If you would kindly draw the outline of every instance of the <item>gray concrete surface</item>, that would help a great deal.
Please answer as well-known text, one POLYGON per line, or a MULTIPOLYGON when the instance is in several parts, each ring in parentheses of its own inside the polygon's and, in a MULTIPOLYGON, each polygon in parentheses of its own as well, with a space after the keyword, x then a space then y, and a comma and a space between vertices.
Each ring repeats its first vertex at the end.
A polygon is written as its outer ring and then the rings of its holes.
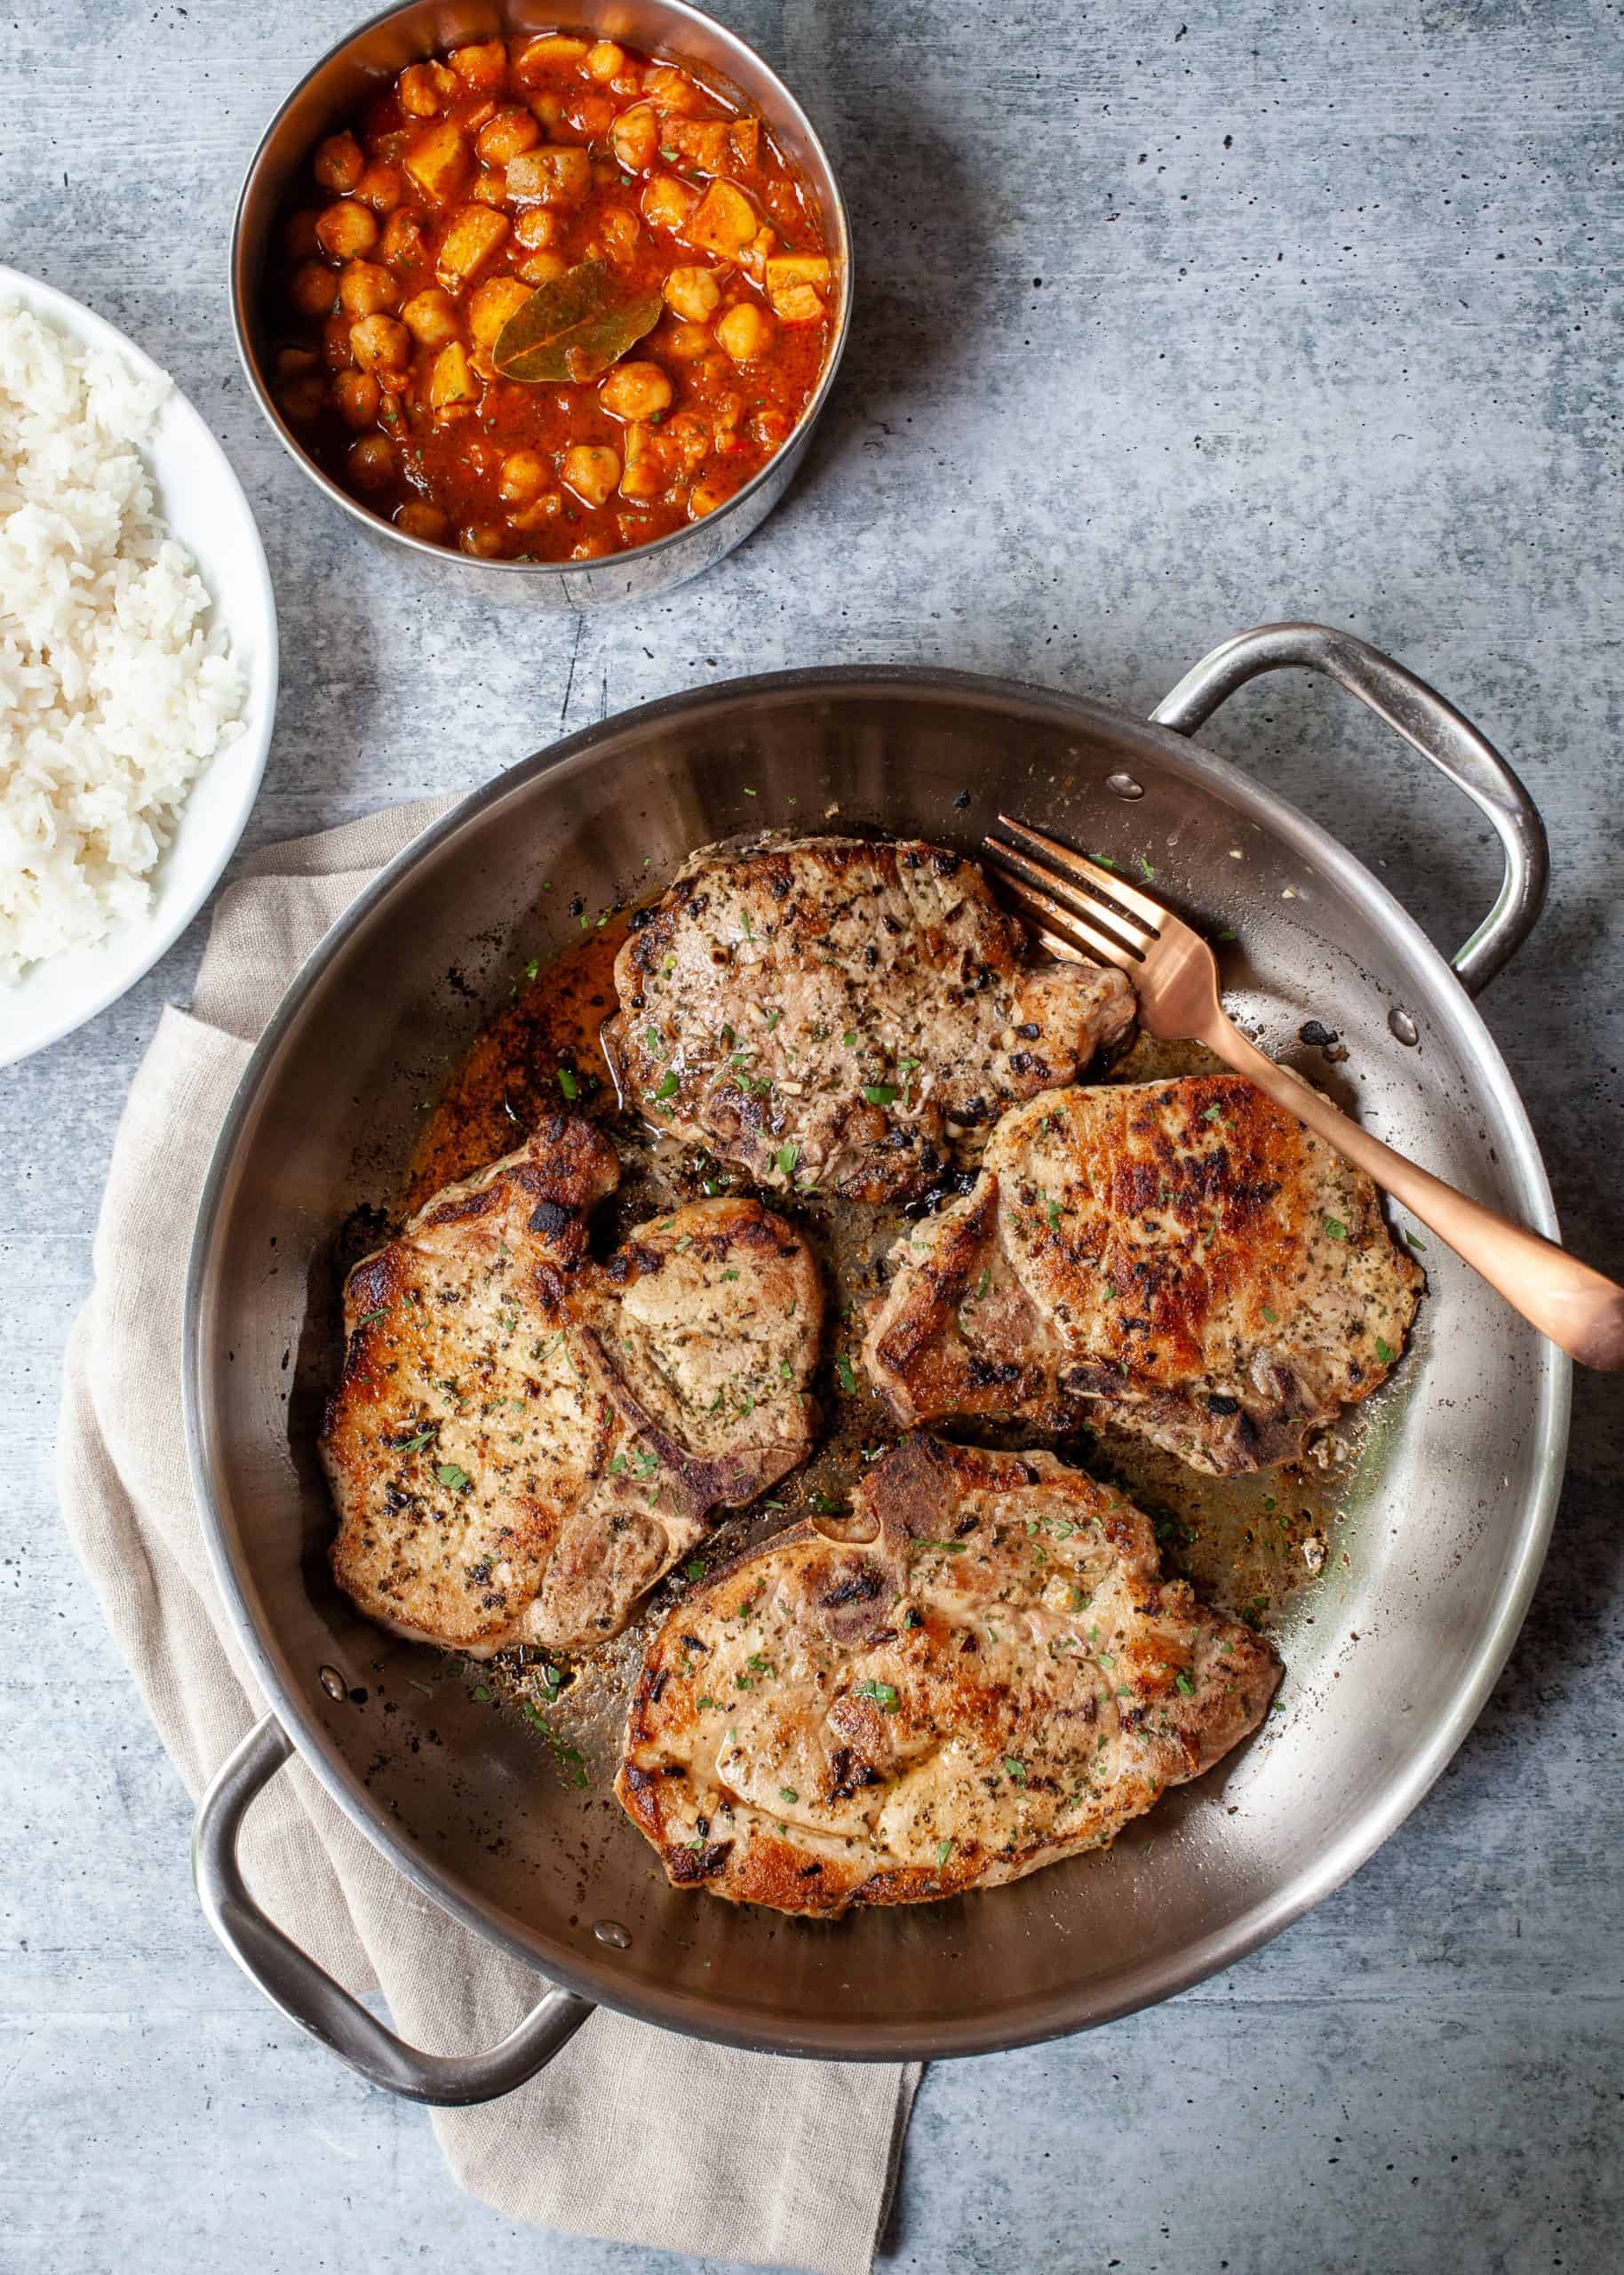
MULTIPOLYGON (((20 2, 0 25, 0 254, 91 302, 169 364, 225 440, 262 521, 281 602, 285 672, 277 738, 250 841, 275 840, 407 795, 466 787, 558 732, 659 692, 761 667, 841 660, 951 660, 1150 706, 1198 653, 1250 621, 1297 613, 1349 625, 1397 652, 1461 702, 1521 768, 1551 822, 1556 880, 1545 923, 1485 1006, 1538 1127, 1569 1236, 1615 1272, 1624 1265, 1619 1189, 1624 649, 1619 475, 1620 12, 1598 0, 1367 0, 1358 10, 1231 0, 1224 6, 722 3, 795 84, 842 158, 861 252, 861 315, 836 403, 797 490, 759 538, 702 584, 641 615, 542 623, 431 595, 314 505, 246 401, 227 331, 222 275, 230 205, 252 140, 289 81, 348 24, 356 0, 20 2)), ((883 2263, 888 2270, 1359 2271, 1613 2269, 1624 2214, 1621 1416, 1617 1388, 1585 1383, 1555 1550, 1524 1634, 1479 1727, 1416 1816, 1347 1889, 1246 1964, 1166 2008, 1069 2045, 935 2070, 922 2090, 883 2263)), ((264 2007, 210 1940, 187 1885, 187 1813, 57 1527, 51 1467, 60 1348, 90 1273, 90 1238, 115 1116, 163 1002, 187 998, 203 928, 92 1027, 0 1080, 0 1345, 6 1356, 0 1777, 0 2267, 50 2275, 477 2266, 603 2275, 679 2263, 514 2230, 451 2190, 417 2111, 365 2090, 264 2007)), ((1447 790, 1306 681, 1243 696, 1209 738, 1333 826, 1447 944, 1469 931, 1493 890, 1491 846, 1447 790)))

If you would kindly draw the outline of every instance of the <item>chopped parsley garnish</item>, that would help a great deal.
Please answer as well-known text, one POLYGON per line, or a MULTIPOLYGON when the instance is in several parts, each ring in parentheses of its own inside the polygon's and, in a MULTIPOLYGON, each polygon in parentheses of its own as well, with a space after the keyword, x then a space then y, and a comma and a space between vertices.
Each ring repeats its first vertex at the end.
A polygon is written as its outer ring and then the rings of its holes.
POLYGON ((566 1100, 572 1101, 577 1098, 578 1092, 578 1082, 576 1074, 570 1069, 561 1065, 557 1071, 557 1080, 561 1092, 566 1100))
POLYGON ((766 1022, 768 1033, 775 1031, 783 1015, 781 1007, 775 1007, 767 1014, 766 1022))
POLYGON ((432 1443, 437 1433, 437 1425, 434 1425, 405 1441, 399 1449, 405 1452, 420 1451, 432 1443))
POLYGON ((842 1506, 841 1502, 821 1489, 814 1489, 808 1494, 808 1498, 813 1509, 819 1513, 831 1514, 837 1513, 842 1506))
POLYGON ((753 932, 749 910, 745 908, 741 910, 741 922, 744 937, 747 941, 753 941, 753 932))
POLYGON ((701 1696, 696 1699, 696 1708, 700 1711, 714 1710, 719 1703, 713 1698, 707 1696, 701 1696))
POLYGON ((720 1277, 723 1281, 736 1281, 740 1278, 740 1273, 736 1267, 728 1267, 722 1272, 720 1277))
POLYGON ((1175 1688, 1185 1695, 1194 1695, 1194 1686, 1186 1672, 1181 1672, 1175 1676, 1175 1688))
POLYGON ((900 1696, 895 1686, 875 1680, 867 1680, 854 1686, 854 1696, 871 1698, 885 1712, 896 1712, 900 1703, 900 1696))
POLYGON ((704 1577, 708 1569, 707 1561, 703 1558, 696 1557, 688 1561, 684 1567, 685 1575, 690 1582, 696 1582, 704 1577))
POLYGON ((1278 1323, 1278 1315, 1271 1306, 1263 1304, 1261 1307, 1262 1315, 1264 1321, 1271 1324, 1278 1323))
POLYGON ((625 1473, 627 1465, 625 1451, 617 1451, 611 1459, 609 1465, 609 1473, 617 1475, 625 1473))
POLYGON ((1412 1230, 1405 1230, 1404 1236, 1406 1242, 1412 1249, 1417 1251, 1425 1252, 1426 1243, 1412 1230))
POLYGON ((792 1805, 798 1802, 800 1797, 797 1790, 786 1786, 780 1789, 780 1799, 787 1804, 792 1805))
POLYGON ((1347 1226, 1341 1219, 1327 1216, 1323 1220, 1325 1233, 1332 1241, 1343 1241, 1347 1237, 1347 1226))
POLYGON ((940 1841, 937 1848, 936 1857, 938 1868, 945 1864, 952 1852, 956 1842, 950 1837, 940 1841))
POLYGON ((435 1474, 441 1482, 453 1490, 466 1490, 471 1487, 472 1480, 468 1473, 454 1462, 437 1465, 435 1474))
POLYGON ((358 1328, 374 1323, 386 1315, 386 1307, 380 1307, 362 1315, 356 1323, 358 1328))
POLYGON ((984 1298, 990 1287, 991 1276, 990 1266, 983 1266, 975 1290, 976 1300, 984 1298))
POLYGON ((525 975, 527 978, 533 980, 537 978, 539 968, 538 959, 532 958, 527 962, 524 967, 525 975))
POLYGON ((1027 1767, 1023 1760, 1014 1757, 1005 1757, 1003 1762, 1003 1767, 1013 1782, 1022 1786, 1026 1785, 1028 1776, 1027 1767))
POLYGON ((633 1451, 631 1459, 633 1474, 641 1480, 645 1480, 653 1474, 660 1465, 660 1457, 651 1449, 641 1449, 633 1451))
POLYGON ((835 1359, 835 1369, 841 1390, 848 1395, 855 1393, 857 1387, 854 1372, 848 1355, 842 1352, 835 1359))
POLYGON ((1215 1102, 1205 1109, 1202 1117, 1205 1122, 1214 1122, 1222 1119, 1222 1106, 1215 1102))
POLYGON ((1146 882, 1154 881, 1156 871, 1147 858, 1141 854, 1138 858, 1142 874, 1146 882))
POLYGON ((1047 1224, 1052 1230, 1057 1228, 1060 1220, 1061 1211, 1059 1201, 1050 1199, 1046 1202, 1045 1210, 1047 1224))
POLYGON ((662 1039, 659 1030, 651 1025, 646 1029, 645 1037, 646 1047, 651 1054, 658 1054, 662 1046, 662 1039))
POLYGON ((842 1035, 842 1041, 843 1046, 848 1049, 856 1047, 858 1041, 858 1036, 856 1030, 848 1029, 842 1035))
POLYGON ((898 1094, 896 1087, 891 1083, 877 1082, 864 1085, 862 1094, 865 1101, 875 1106, 888 1106, 895 1101, 898 1094))
POLYGON ((1384 1365, 1391 1365, 1397 1354, 1392 1347, 1388 1345, 1382 1337, 1376 1336, 1374 1342, 1374 1346, 1378 1361, 1384 1365))
POLYGON ((676 1092, 679 1087, 679 1078, 675 1072, 668 1069, 657 1087, 655 1094, 657 1100, 667 1098, 676 1092))
POLYGON ((780 1147, 775 1156, 776 1165, 780 1173, 787 1177, 792 1175, 800 1158, 800 1147, 798 1143, 792 1141, 780 1147))

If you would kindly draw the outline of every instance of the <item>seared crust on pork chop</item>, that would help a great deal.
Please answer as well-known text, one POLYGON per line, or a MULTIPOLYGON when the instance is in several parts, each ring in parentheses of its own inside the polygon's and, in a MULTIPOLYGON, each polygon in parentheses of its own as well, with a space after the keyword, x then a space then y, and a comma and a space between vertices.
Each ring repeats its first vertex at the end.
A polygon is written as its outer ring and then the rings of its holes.
POLYGON ((1400 1354, 1423 1282, 1419 1268, 1395 1246, 1373 1184, 1245 1078, 1227 1074, 1049 1093, 1007 1114, 989 1143, 974 1190, 912 1231, 895 1249, 896 1277, 872 1312, 863 1353, 866 1370, 905 1425, 943 1418, 1026 1419, 1048 1431, 1073 1427, 1095 1406, 1200 1470, 1222 1475, 1257 1470, 1299 1456, 1310 1433, 1377 1387, 1400 1354))
POLYGON ((654 1122, 744 1167, 758 1183, 878 1201, 918 1196, 941 1177, 956 1143, 985 1130, 1011 1102, 1075 1079, 1101 1046, 1117 1041, 1133 1021, 1134 995, 1121 973, 1086 964, 1028 962, 1025 933, 994 904, 979 867, 954 851, 922 843, 828 838, 767 841, 751 850, 713 849, 696 855, 620 949, 615 970, 620 1009, 603 1037, 623 1094, 654 1122))
POLYGON ((433 1198, 392 1241, 354 1268, 345 1288, 346 1358, 320 1448, 341 1521, 331 1559, 336 1579, 367 1615, 407 1636, 481 1656, 521 1641, 578 1651, 618 1632, 639 1599, 705 1531, 714 1508, 744 1505, 804 1458, 813 1426, 808 1380, 816 1355, 823 1299, 816 1265, 793 1230, 752 1201, 704 1201, 634 1230, 604 1265, 587 1256, 587 1212, 618 1183, 618 1161, 610 1141, 585 1120, 558 1116, 541 1124, 521 1149, 433 1198))
POLYGON ((1138 1508, 1047 1454, 994 1455, 914 1435, 875 1465, 855 1494, 853 1531, 866 1521, 869 1539, 837 1538, 813 1521, 798 1526, 689 1593, 650 1643, 633 1696, 617 1792, 678 1886, 798 1913, 835 1915, 853 1904, 920 1902, 1010 1880, 1077 1852, 1104 1846, 1172 1785, 1199 1776, 1262 1721, 1281 1672, 1270 1647, 1243 1625, 1204 1609, 1183 1582, 1162 1582, 1151 1526, 1138 1508))

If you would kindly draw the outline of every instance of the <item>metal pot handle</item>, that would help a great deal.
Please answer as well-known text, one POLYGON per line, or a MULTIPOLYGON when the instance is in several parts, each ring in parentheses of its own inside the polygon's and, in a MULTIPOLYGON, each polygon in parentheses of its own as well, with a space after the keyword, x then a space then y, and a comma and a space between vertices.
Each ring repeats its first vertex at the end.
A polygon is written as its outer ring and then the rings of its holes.
POLYGON ((1433 689, 1382 652, 1349 634, 1310 622, 1288 622, 1254 628, 1222 643, 1198 663, 1152 712, 1151 720, 1187 736, 1196 731, 1228 697, 1254 677, 1270 670, 1296 666, 1321 673, 1365 704, 1469 795, 1492 823, 1504 850, 1505 872, 1499 895, 1488 915, 1452 960, 1453 967, 1469 994, 1476 996, 1517 951, 1538 919, 1549 878, 1546 832, 1538 810, 1514 771, 1471 723, 1433 689))
POLYGON ((205 1917, 242 1970, 276 2007, 374 2084, 406 2098, 439 2106, 464 2106, 494 2100, 519 2087, 545 2067, 594 2010, 591 2002, 561 1988, 552 1988, 511 2035, 486 2052, 462 2057, 435 2055, 406 2045, 285 1936, 258 1907, 243 1880, 236 1848, 242 1824, 253 1800, 294 1752, 292 1743, 274 1716, 268 1715, 252 1728, 219 1769, 199 1805, 192 1846, 194 1880, 205 1917))

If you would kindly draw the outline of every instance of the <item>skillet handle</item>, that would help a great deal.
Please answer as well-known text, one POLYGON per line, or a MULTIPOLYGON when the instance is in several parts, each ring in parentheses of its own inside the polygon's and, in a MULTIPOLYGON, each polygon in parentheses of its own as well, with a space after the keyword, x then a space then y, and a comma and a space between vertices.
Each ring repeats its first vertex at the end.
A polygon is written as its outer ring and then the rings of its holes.
POLYGON ((501 2043, 483 2053, 458 2057, 434 2055, 404 2044, 289 1938, 260 1911, 243 1880, 237 1853, 241 1825, 255 1798, 294 1752, 291 1742, 274 1716, 268 1715, 252 1728, 220 1768, 200 1803, 192 1843, 193 1876, 204 1915, 237 1964, 270 2001, 376 2086, 411 2100, 447 2107, 485 2103, 513 2091, 544 2068, 593 2011, 593 2004, 561 1988, 550 1988, 523 2022, 501 2043))
POLYGON ((1519 949, 1540 915, 1549 877, 1546 832, 1538 810, 1514 771, 1471 723, 1433 689, 1382 652, 1349 634, 1310 622, 1289 622, 1257 627, 1230 639, 1195 665, 1151 713, 1151 720, 1188 736, 1199 728, 1228 697, 1254 677, 1274 669, 1298 667, 1321 673, 1365 704, 1469 795, 1494 826, 1504 850, 1505 870, 1500 893, 1486 918, 1451 961, 1467 993, 1476 996, 1519 949))

